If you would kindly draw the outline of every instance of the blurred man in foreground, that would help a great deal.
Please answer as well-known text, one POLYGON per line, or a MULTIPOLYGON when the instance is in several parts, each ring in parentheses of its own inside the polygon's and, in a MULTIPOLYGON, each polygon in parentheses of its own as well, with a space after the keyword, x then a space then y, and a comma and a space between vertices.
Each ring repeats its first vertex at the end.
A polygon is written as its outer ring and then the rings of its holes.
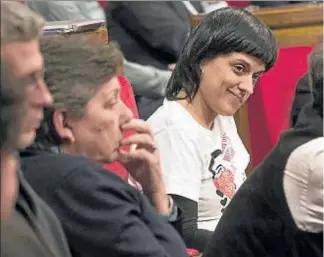
MULTIPOLYGON (((9 70, 12 76, 4 82, 1 76, 1 98, 6 94, 5 86, 20 93, 21 99, 17 98, 18 107, 14 107, 1 108, 1 120, 6 124, 16 124, 13 129, 9 128, 9 132, 15 132, 16 139, 10 152, 27 147, 34 141, 36 131, 43 117, 43 107, 52 103, 52 98, 43 80, 43 59, 39 49, 39 37, 42 31, 44 21, 41 17, 17 2, 1 2, 1 65, 5 62, 6 66, 0 68, 9 70), (17 116, 11 114, 17 110, 23 111, 23 115, 17 116)), ((55 215, 51 210, 36 194, 22 176, 18 163, 11 153, 6 160, 1 155, 1 208, 1 220, 9 220, 3 225, 8 227, 1 226, 1 230, 12 232, 16 231, 15 228, 20 229, 21 233, 12 234, 6 232, 1 235, 1 256, 27 256, 29 252, 27 248, 32 246, 35 241, 41 249, 41 252, 30 254, 30 256, 65 256, 69 257, 70 254, 63 231, 59 222, 55 215)), ((2 98, 0 103, 5 105, 6 101, 2 98)), ((3 139, 9 138, 5 133, 3 139)), ((16 100, 11 100, 14 106, 16 100)), ((1 124, 1 133, 2 129, 5 125, 1 124)), ((13 99, 17 97, 12 93, 13 99)))

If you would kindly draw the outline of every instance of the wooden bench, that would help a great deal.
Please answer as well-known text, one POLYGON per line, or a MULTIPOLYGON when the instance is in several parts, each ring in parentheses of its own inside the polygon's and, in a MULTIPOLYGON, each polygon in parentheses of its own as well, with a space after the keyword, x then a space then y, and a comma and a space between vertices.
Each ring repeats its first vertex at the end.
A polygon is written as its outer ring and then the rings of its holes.
POLYGON ((82 34, 88 36, 92 40, 106 44, 108 43, 108 32, 104 24, 104 20, 91 20, 87 21, 53 21, 45 23, 44 32, 45 35, 60 35, 63 37, 69 37, 74 35, 78 35, 82 34))
MULTIPOLYGON (((285 47, 305 45, 315 45, 323 35, 323 4, 312 4, 302 5, 296 4, 298 5, 291 5, 274 8, 262 8, 251 12, 271 28, 277 40, 278 47, 285 47)), ((191 26, 193 27, 200 23, 205 14, 198 14, 190 17, 191 26)))
POLYGON ((81 34, 83 34, 88 37, 90 41, 101 42, 103 44, 108 44, 109 40, 109 38, 108 31, 106 27, 103 26, 95 30, 91 31, 87 31, 79 33, 76 33, 76 35, 81 34))
MULTIPOLYGON (((308 46, 317 44, 323 36, 323 4, 312 4, 302 5, 296 4, 298 5, 284 6, 277 8, 266 8, 258 9, 251 12, 271 28, 276 38, 279 49, 281 47, 308 46)), ((251 154, 251 144, 248 113, 248 104, 246 104, 235 114, 235 119, 238 127, 238 131, 246 148, 251 154)), ((205 14, 198 14, 190 17, 191 27, 195 27, 201 20, 205 14)), ((248 168, 248 174, 252 169, 252 161, 248 168)))

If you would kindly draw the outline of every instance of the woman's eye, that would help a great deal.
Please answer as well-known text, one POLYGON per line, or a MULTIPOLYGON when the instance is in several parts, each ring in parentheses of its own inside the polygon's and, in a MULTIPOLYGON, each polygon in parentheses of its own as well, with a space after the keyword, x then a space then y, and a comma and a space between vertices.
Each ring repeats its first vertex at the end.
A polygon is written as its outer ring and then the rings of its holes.
POLYGON ((233 66, 235 67, 235 72, 239 73, 243 73, 244 71, 244 67, 241 65, 237 65, 233 66))
POLYGON ((104 104, 104 108, 107 109, 109 109, 113 107, 117 104, 117 100, 113 100, 111 101, 110 101, 104 104))
POLYGON ((254 74, 253 76, 253 80, 256 81, 260 78, 260 74, 254 74))

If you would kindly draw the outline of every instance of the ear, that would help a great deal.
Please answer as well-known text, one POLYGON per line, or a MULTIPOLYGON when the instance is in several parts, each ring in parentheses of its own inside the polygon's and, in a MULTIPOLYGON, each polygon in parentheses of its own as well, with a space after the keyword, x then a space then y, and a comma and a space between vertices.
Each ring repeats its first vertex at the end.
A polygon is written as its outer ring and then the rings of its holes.
POLYGON ((68 143, 73 143, 75 142, 75 138, 72 130, 70 126, 68 125, 66 112, 54 111, 52 118, 54 120, 52 121, 56 131, 60 137, 61 138, 64 140, 70 142, 68 143))
POLYGON ((205 70, 206 60, 202 60, 200 64, 200 68, 201 74, 203 74, 205 70))

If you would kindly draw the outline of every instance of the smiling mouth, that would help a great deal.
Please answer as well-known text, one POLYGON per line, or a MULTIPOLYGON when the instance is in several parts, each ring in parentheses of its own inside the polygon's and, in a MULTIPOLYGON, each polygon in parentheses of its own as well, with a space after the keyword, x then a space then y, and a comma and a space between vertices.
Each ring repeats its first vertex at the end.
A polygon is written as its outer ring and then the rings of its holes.
POLYGON ((235 99, 241 103, 242 103, 243 99, 242 97, 236 94, 229 90, 228 91, 235 99))

